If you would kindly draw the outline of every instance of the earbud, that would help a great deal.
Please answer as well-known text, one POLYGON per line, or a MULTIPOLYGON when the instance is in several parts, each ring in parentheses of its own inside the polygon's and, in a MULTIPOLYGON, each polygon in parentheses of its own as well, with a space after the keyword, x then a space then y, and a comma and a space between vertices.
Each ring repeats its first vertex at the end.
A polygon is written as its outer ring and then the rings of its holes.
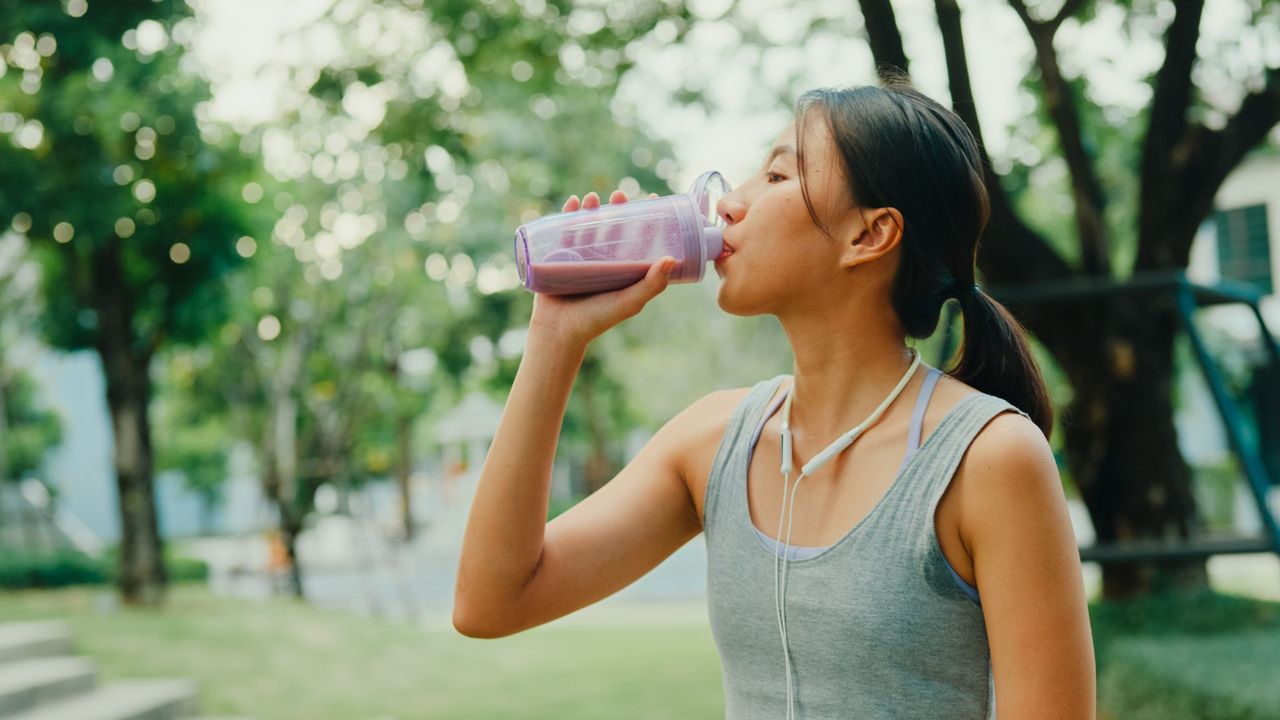
POLYGON ((792 394, 789 391, 785 401, 784 416, 781 428, 781 473, 788 474, 793 470, 791 443, 791 436, 789 424, 789 412, 792 394))

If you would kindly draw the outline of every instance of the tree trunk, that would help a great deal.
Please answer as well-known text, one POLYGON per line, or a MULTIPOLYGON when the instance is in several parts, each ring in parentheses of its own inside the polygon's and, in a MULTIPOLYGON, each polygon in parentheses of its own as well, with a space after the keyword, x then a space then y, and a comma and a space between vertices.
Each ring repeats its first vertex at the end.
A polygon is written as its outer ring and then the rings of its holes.
POLYGON ((301 532, 301 523, 292 518, 282 518, 281 527, 282 541, 284 545, 289 563, 289 573, 290 591, 297 600, 305 600, 303 582, 297 550, 297 539, 301 532))
POLYGON ((91 256, 86 272, 97 323, 96 349, 101 360, 105 378, 107 402, 112 422, 121 530, 118 585, 126 605, 155 607, 162 603, 167 582, 155 503, 152 447, 148 412, 151 395, 150 361, 161 336, 137 338, 136 305, 128 290, 122 256, 122 238, 113 236, 91 256))
POLYGON ((401 516, 404 542, 409 543, 414 539, 415 529, 412 501, 411 474, 412 474, 411 418, 408 414, 400 413, 397 419, 397 466, 396 471, 401 499, 401 516))
MULTIPOLYGON (((1088 508, 1099 543, 1122 543, 1136 541, 1184 541, 1197 531, 1198 520, 1190 470, 1180 453, 1173 418, 1173 340, 1179 329, 1173 297, 1148 296, 1107 303, 1108 321, 1102 333, 1078 335, 1077 348, 1093 348, 1091 363, 1075 357, 1065 368, 1075 393, 1062 429, 1071 472, 1088 508), (1088 342, 1089 337, 1101 337, 1099 342, 1088 342)), ((1107 564, 1103 569, 1103 594, 1106 599, 1130 598, 1173 589, 1201 588, 1208 584, 1204 559, 1107 564)))
POLYGON ((298 509, 296 440, 297 402, 287 391, 289 384, 284 384, 281 391, 273 396, 264 435, 263 460, 263 485, 266 494, 278 509, 281 539, 284 544, 289 565, 290 590, 297 599, 305 599, 300 565, 296 545, 303 523, 298 509))
POLYGON ((119 338, 109 336, 104 327, 102 360, 106 369, 107 399, 113 427, 118 497, 122 532, 119 562, 119 587, 126 604, 138 606, 158 606, 163 600, 167 580, 162 560, 163 548, 158 526, 153 477, 153 455, 147 410, 150 398, 149 359, 134 358, 119 338))

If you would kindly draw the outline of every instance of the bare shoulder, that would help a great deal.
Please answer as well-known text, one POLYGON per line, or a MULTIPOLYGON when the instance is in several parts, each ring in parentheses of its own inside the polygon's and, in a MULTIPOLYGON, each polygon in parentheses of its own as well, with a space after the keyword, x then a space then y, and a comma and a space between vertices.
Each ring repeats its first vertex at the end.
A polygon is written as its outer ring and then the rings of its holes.
POLYGON ((1034 522, 1032 515, 1047 508, 1065 508, 1065 499, 1057 466, 1051 447, 1039 427, 1026 416, 1011 411, 998 414, 980 430, 971 443, 953 481, 956 488, 960 534, 972 551, 975 537, 982 534, 984 526, 996 521, 1024 520, 1034 522))
POLYGON ((719 445, 733 412, 751 391, 752 387, 742 387, 711 392, 692 403, 668 422, 660 432, 666 435, 679 473, 689 493, 691 503, 696 509, 699 522, 703 517, 703 508, 707 479, 719 445))
POLYGON ((984 469, 985 474, 1006 479, 1011 476, 1015 478, 1031 471, 1052 469, 1056 476, 1056 464, 1051 448, 1041 429, 1029 418, 1016 412, 1006 411, 995 416, 977 434, 970 445, 967 460, 984 469))

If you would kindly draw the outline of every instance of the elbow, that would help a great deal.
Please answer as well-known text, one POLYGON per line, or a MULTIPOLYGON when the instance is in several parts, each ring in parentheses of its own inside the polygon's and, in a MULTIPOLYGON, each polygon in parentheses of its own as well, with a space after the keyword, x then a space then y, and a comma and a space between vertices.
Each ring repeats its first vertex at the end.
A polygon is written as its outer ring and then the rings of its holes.
POLYGON ((455 630, 463 636, 478 639, 495 639, 514 634, 500 623, 496 621, 492 613, 477 613, 473 611, 469 611, 463 603, 456 601, 452 613, 452 623, 455 630))
POLYGON ((464 636, 476 639, 492 639, 503 637, 503 633, 497 631, 493 628, 476 622, 461 615, 455 610, 452 619, 453 626, 457 632, 464 636))
POLYGON ((499 593, 485 592, 475 587, 469 587, 466 576, 460 571, 455 587, 452 623, 455 630, 464 636, 479 639, 494 639, 513 635, 532 626, 522 623, 520 596, 504 599, 493 597, 499 593))

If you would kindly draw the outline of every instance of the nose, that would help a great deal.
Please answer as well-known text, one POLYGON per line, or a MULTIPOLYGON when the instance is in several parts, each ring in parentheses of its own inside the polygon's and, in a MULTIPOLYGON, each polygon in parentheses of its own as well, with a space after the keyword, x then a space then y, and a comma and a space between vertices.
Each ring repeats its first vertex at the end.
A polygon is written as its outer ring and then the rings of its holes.
POLYGON ((735 188, 721 197, 717 203, 716 207, 716 211, 719 216, 724 219, 727 225, 733 225, 741 221, 745 214, 746 210, 746 205, 738 189, 735 188))

